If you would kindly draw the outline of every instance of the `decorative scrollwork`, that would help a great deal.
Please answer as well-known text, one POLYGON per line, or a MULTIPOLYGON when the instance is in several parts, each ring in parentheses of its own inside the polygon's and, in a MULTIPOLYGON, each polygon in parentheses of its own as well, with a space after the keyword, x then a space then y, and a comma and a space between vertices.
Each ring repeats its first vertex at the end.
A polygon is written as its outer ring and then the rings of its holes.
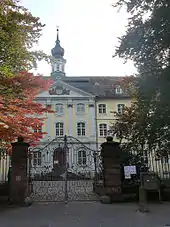
POLYGON ((77 200, 82 199, 88 200, 96 197, 93 192, 93 185, 97 175, 100 170, 100 163, 99 152, 98 152, 90 147, 90 144, 86 144, 71 136, 65 136, 63 137, 57 137, 49 142, 49 143, 43 146, 42 145, 37 148, 30 148, 29 151, 31 153, 37 152, 41 152, 41 162, 35 161, 33 156, 32 156, 31 164, 29 167, 29 173, 32 180, 34 190, 32 194, 35 200, 50 200, 48 199, 57 200, 62 200, 66 199, 77 200), (49 198, 48 197, 44 195, 44 191, 48 194, 49 198), (52 191, 50 195, 49 195, 48 191, 52 191), (37 165, 31 165, 36 162, 37 165))

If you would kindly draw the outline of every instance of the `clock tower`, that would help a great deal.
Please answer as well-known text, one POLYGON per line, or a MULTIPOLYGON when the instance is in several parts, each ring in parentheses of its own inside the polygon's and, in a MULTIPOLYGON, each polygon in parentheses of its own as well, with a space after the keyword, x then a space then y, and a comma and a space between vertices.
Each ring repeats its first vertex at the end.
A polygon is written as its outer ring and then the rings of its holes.
POLYGON ((55 47, 51 50, 52 56, 53 57, 51 61, 52 71, 51 75, 54 80, 59 79, 63 79, 61 78, 65 76, 65 68, 66 60, 64 58, 64 48, 62 48, 60 44, 59 33, 59 29, 57 26, 57 37, 55 47))

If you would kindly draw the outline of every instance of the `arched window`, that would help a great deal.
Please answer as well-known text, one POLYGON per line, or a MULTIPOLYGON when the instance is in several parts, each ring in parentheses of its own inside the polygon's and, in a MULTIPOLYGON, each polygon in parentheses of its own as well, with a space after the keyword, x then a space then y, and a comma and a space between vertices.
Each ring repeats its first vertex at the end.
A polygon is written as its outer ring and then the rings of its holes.
POLYGON ((85 136, 86 132, 85 131, 85 123, 84 122, 80 122, 78 123, 77 124, 77 135, 80 136, 85 136))
POLYGON ((78 152, 78 165, 86 165, 87 159, 86 151, 85 150, 81 150, 79 151, 78 152))
POLYGON ((60 64, 59 67, 59 71, 62 72, 62 64, 60 64))
POLYGON ((64 134, 64 123, 59 122, 57 123, 56 124, 56 136, 63 136, 64 134))
POLYGON ((77 106, 77 113, 85 113, 85 104, 81 103, 78 103, 77 106))
POLYGON ((99 135, 105 137, 107 136, 108 132, 107 128, 107 124, 99 124, 99 135))

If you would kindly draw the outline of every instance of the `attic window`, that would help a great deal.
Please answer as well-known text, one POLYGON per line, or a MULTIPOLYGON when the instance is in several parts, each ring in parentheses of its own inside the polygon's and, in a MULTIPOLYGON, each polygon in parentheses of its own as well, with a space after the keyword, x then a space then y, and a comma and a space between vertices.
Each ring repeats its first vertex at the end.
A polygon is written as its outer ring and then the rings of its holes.
POLYGON ((99 86, 99 83, 97 82, 95 82, 95 86, 99 86))
POLYGON ((116 86, 115 90, 116 94, 122 94, 122 90, 120 85, 116 85, 116 86))

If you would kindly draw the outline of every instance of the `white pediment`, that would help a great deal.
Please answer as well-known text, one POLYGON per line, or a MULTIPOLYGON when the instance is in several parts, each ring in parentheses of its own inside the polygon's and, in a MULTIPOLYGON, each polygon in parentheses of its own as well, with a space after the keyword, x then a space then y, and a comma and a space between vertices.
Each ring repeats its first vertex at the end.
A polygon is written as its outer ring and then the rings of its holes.
POLYGON ((70 97, 76 98, 77 97, 93 97, 93 95, 75 87, 68 84, 60 80, 55 81, 53 84, 48 90, 41 93, 36 97, 39 98, 50 98, 57 97, 61 98, 61 97, 65 98, 70 97))

